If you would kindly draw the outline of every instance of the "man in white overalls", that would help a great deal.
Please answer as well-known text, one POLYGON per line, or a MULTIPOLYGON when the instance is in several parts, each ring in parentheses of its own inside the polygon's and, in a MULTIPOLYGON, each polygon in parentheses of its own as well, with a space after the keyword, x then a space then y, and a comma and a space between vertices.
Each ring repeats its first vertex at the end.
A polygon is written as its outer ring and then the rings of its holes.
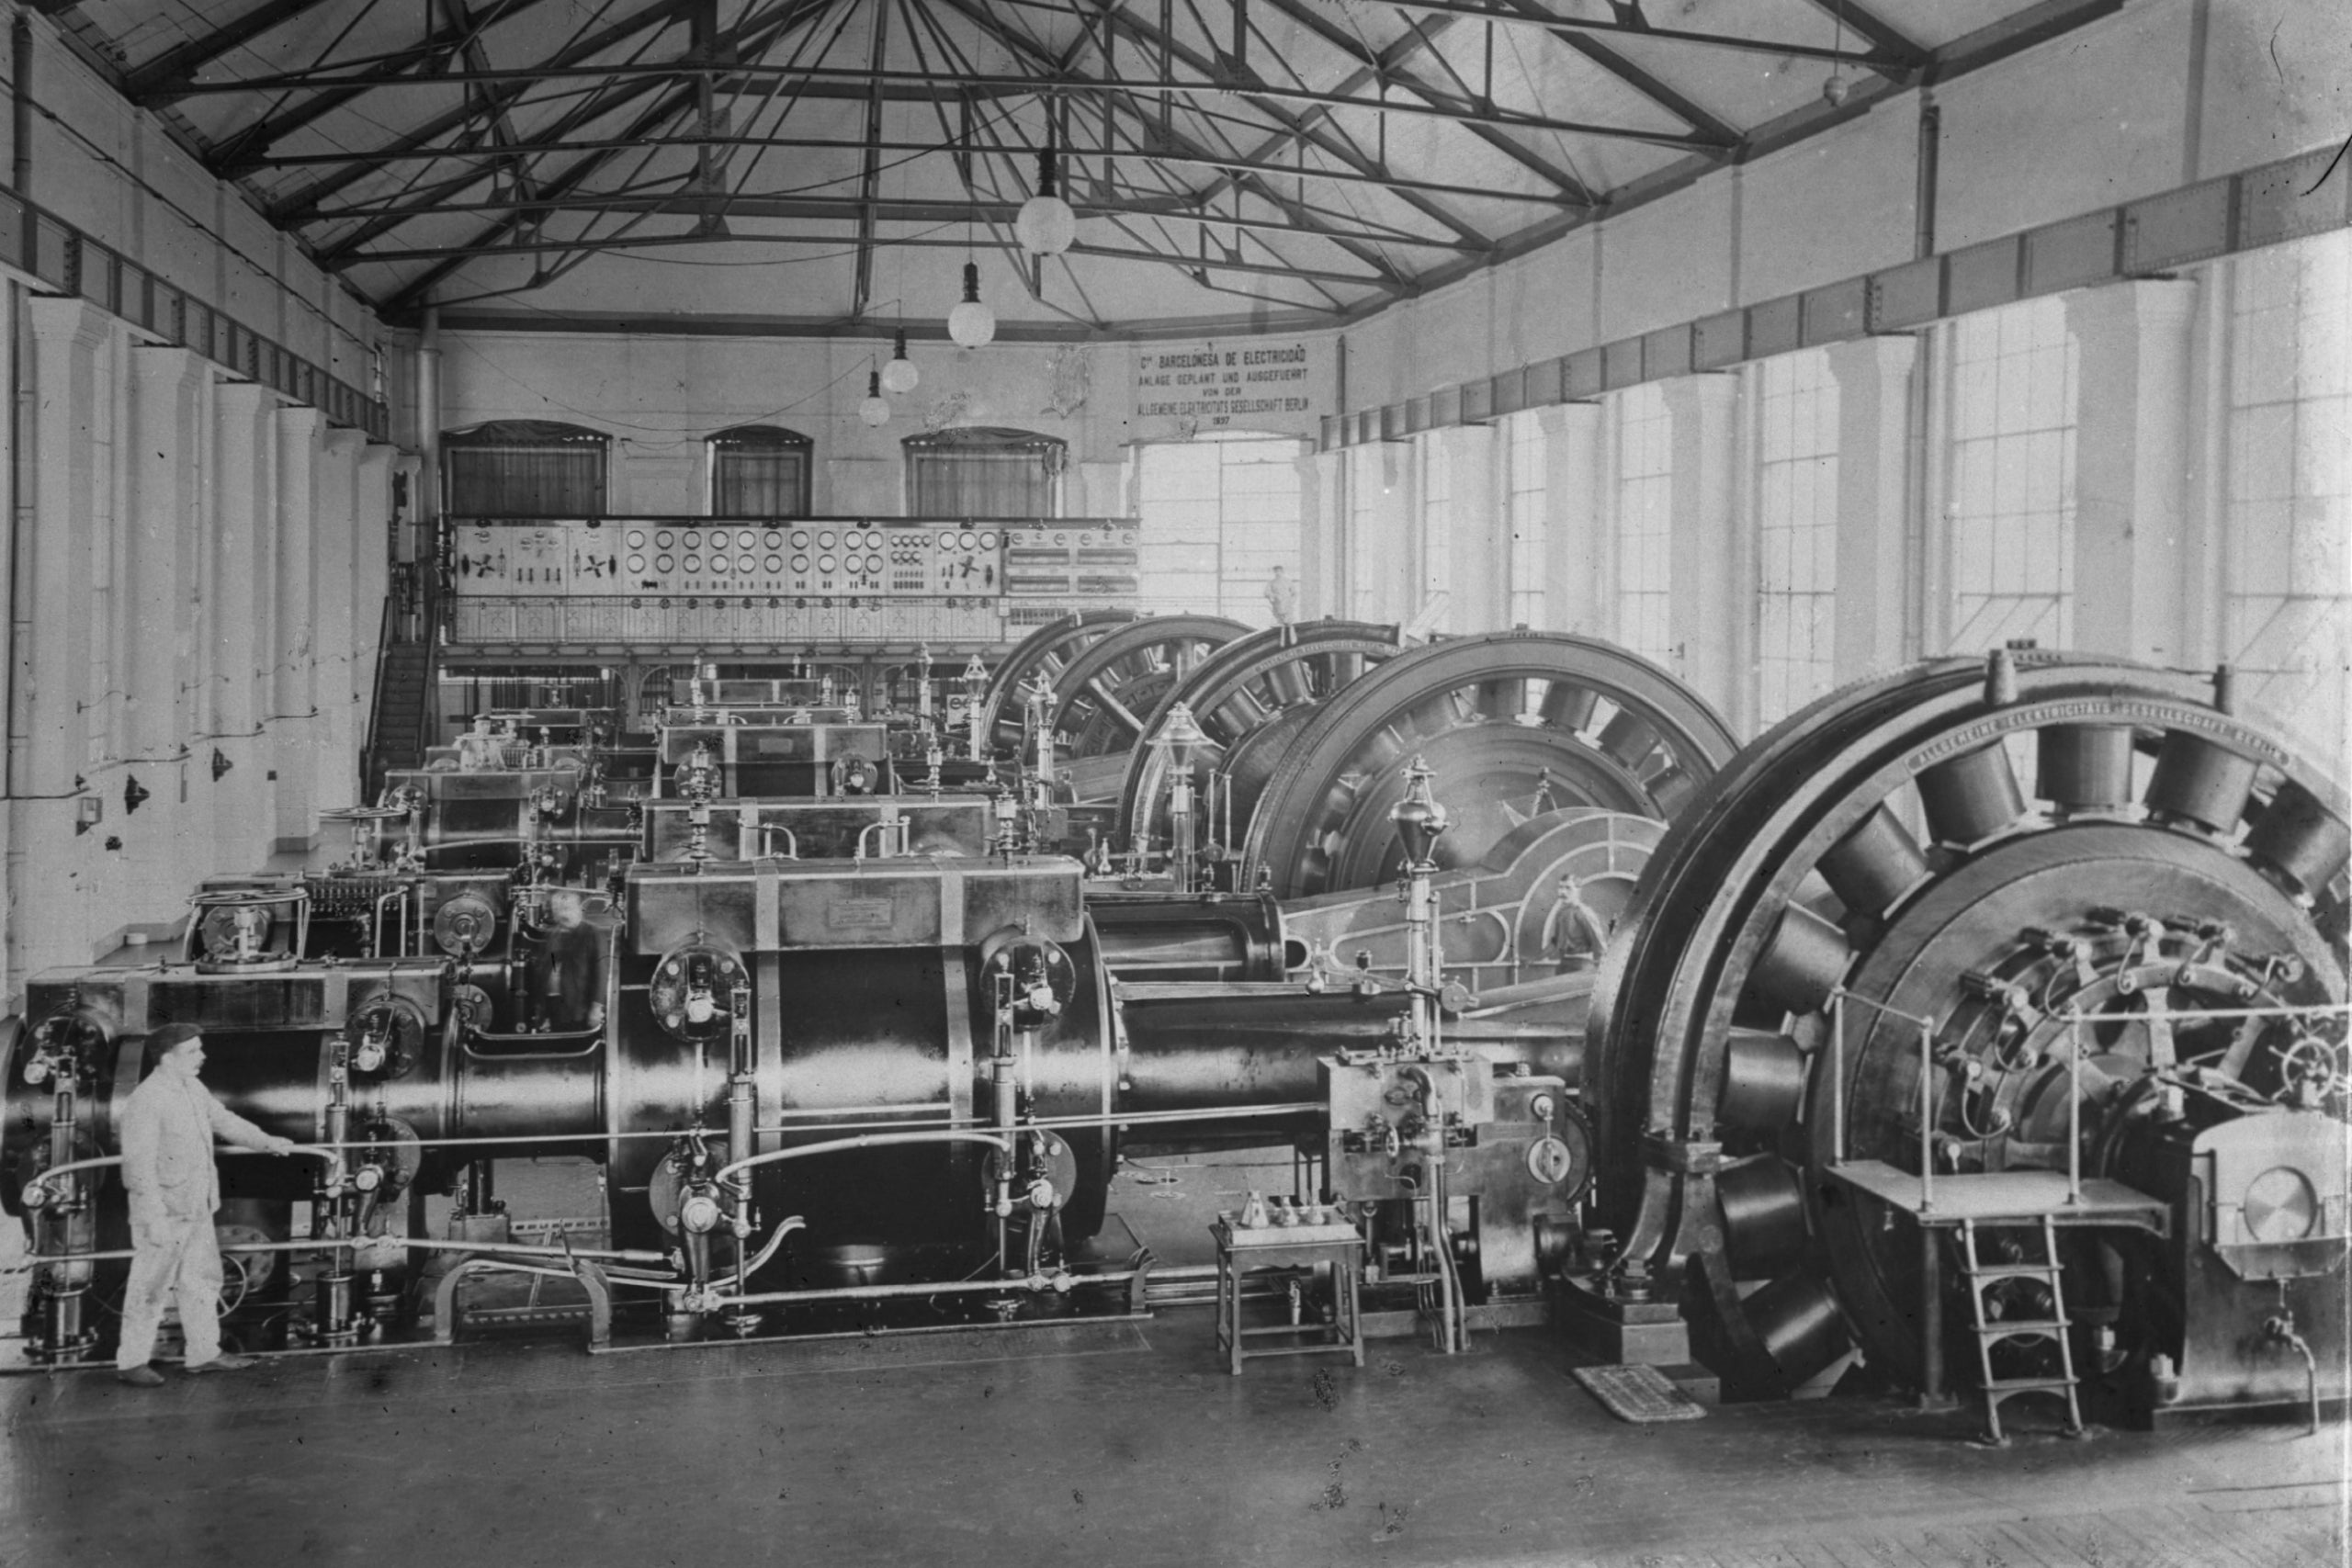
POLYGON ((118 1379, 141 1387, 159 1386, 165 1380, 149 1364, 166 1301, 176 1301, 186 1343, 186 1367, 191 1373, 237 1370, 252 1365, 250 1359, 221 1354, 218 1305, 223 1269, 213 1224, 220 1196, 212 1142, 217 1137, 236 1145, 283 1156, 296 1148, 291 1140, 270 1134, 221 1106, 198 1077, 205 1058, 201 1033, 194 1025, 173 1022, 154 1032, 148 1043, 154 1068, 129 1097, 120 1119, 121 1175, 129 1198, 134 1254, 125 1302, 117 1361, 118 1379))

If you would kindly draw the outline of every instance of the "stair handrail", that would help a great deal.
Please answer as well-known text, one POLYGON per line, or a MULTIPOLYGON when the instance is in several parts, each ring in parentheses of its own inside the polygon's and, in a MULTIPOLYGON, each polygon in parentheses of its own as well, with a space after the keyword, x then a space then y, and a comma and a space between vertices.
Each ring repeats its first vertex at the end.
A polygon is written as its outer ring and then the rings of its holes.
POLYGON ((384 709, 401 591, 395 566, 395 578, 385 596, 379 623, 367 737, 363 751, 364 763, 363 799, 373 799, 379 786, 383 770, 380 748, 386 716, 384 709))

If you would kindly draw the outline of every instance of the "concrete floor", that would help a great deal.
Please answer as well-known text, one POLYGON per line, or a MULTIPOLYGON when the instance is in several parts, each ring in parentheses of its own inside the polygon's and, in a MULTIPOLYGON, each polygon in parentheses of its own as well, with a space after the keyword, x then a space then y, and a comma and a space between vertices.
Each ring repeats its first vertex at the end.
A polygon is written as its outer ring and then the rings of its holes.
POLYGON ((2342 1562, 2343 1428, 2245 1427, 2021 1439, 2006 1451, 1965 1447, 1962 1421, 1839 1401, 1717 1409, 1698 1422, 1621 1425, 1569 1380, 1570 1352, 1542 1329, 1500 1332, 1450 1360, 1412 1341, 1381 1342, 1360 1371, 1338 1358, 1258 1362, 1238 1380, 1217 1371, 1205 1312, 1185 1308, 1147 1324, 591 1357, 550 1344, 287 1358, 245 1373, 131 1391, 101 1373, 9 1378, 0 1388, 0 1563, 429 1563, 433 1564, 1114 1562, 1126 1565, 1431 1563, 1785 1564, 2242 1568, 2342 1562))
MULTIPOLYGON (((285 1357, 249 1372, 131 1391, 102 1372, 0 1378, 0 1564, 238 1564, 420 1562, 437 1567, 732 1562, 1117 1564, 1639 1564, 1645 1568, 1888 1568, 1914 1563, 1992 1568, 2287 1568, 2345 1562, 2346 1427, 2306 1438, 2300 1425, 2186 1427, 2156 1435, 2099 1431, 2084 1442, 2029 1432, 2005 1451, 1968 1447, 1973 1420, 1849 1400, 1714 1409, 1696 1422, 1632 1427, 1605 1413, 1567 1374, 1579 1357, 1544 1328, 1479 1334, 1469 1355, 1443 1359, 1419 1340, 1375 1340, 1363 1370, 1336 1356, 1254 1362, 1238 1380, 1221 1371, 1206 1307, 1163 1309, 1152 1321, 586 1356, 574 1338, 285 1357)), ((1166 1261, 1206 1257, 1201 1216, 1257 1189, 1287 1190, 1286 1161, 1167 1160, 1121 1176, 1114 1205, 1166 1261)), ((594 1173, 550 1166, 501 1170, 517 1212, 582 1213, 594 1173)), ((2055 1425, 2028 1403, 2012 1418, 2031 1428, 2055 1425)))

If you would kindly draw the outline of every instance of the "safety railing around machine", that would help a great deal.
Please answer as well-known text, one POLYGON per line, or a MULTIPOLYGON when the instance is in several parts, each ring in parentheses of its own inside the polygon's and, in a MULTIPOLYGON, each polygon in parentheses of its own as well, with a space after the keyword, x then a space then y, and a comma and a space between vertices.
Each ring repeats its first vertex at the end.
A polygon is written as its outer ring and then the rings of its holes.
MULTIPOLYGON (((1830 1142, 1832 1168, 1848 1164, 1846 1102, 1846 1010, 1849 1003, 1915 1027, 1918 1040, 1918 1213, 1923 1218, 1934 1213, 1935 1141, 1938 1123, 1934 1054, 1936 1021, 1852 993, 1841 985, 1829 997, 1830 1142)), ((2066 1029, 2067 1111, 2067 1207, 2080 1207, 2084 1203, 2080 1122, 2084 1025, 2097 1020, 2071 1007, 2063 1016, 2066 1029)), ((2163 1009, 2163 1017, 2171 1023, 2332 1016, 2352 1018, 2352 1003, 2233 1009, 2163 1009)))

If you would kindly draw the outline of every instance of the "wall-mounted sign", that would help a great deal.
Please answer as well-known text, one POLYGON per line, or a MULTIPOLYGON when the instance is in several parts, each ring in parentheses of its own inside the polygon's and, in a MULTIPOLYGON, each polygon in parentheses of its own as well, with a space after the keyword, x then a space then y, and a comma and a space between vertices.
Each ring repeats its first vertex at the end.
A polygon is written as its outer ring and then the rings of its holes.
POLYGON ((1183 439, 1205 432, 1234 430, 1315 436, 1321 416, 1336 405, 1335 355, 1329 339, 1246 338, 1138 344, 1135 352, 1136 434, 1138 439, 1183 439))

